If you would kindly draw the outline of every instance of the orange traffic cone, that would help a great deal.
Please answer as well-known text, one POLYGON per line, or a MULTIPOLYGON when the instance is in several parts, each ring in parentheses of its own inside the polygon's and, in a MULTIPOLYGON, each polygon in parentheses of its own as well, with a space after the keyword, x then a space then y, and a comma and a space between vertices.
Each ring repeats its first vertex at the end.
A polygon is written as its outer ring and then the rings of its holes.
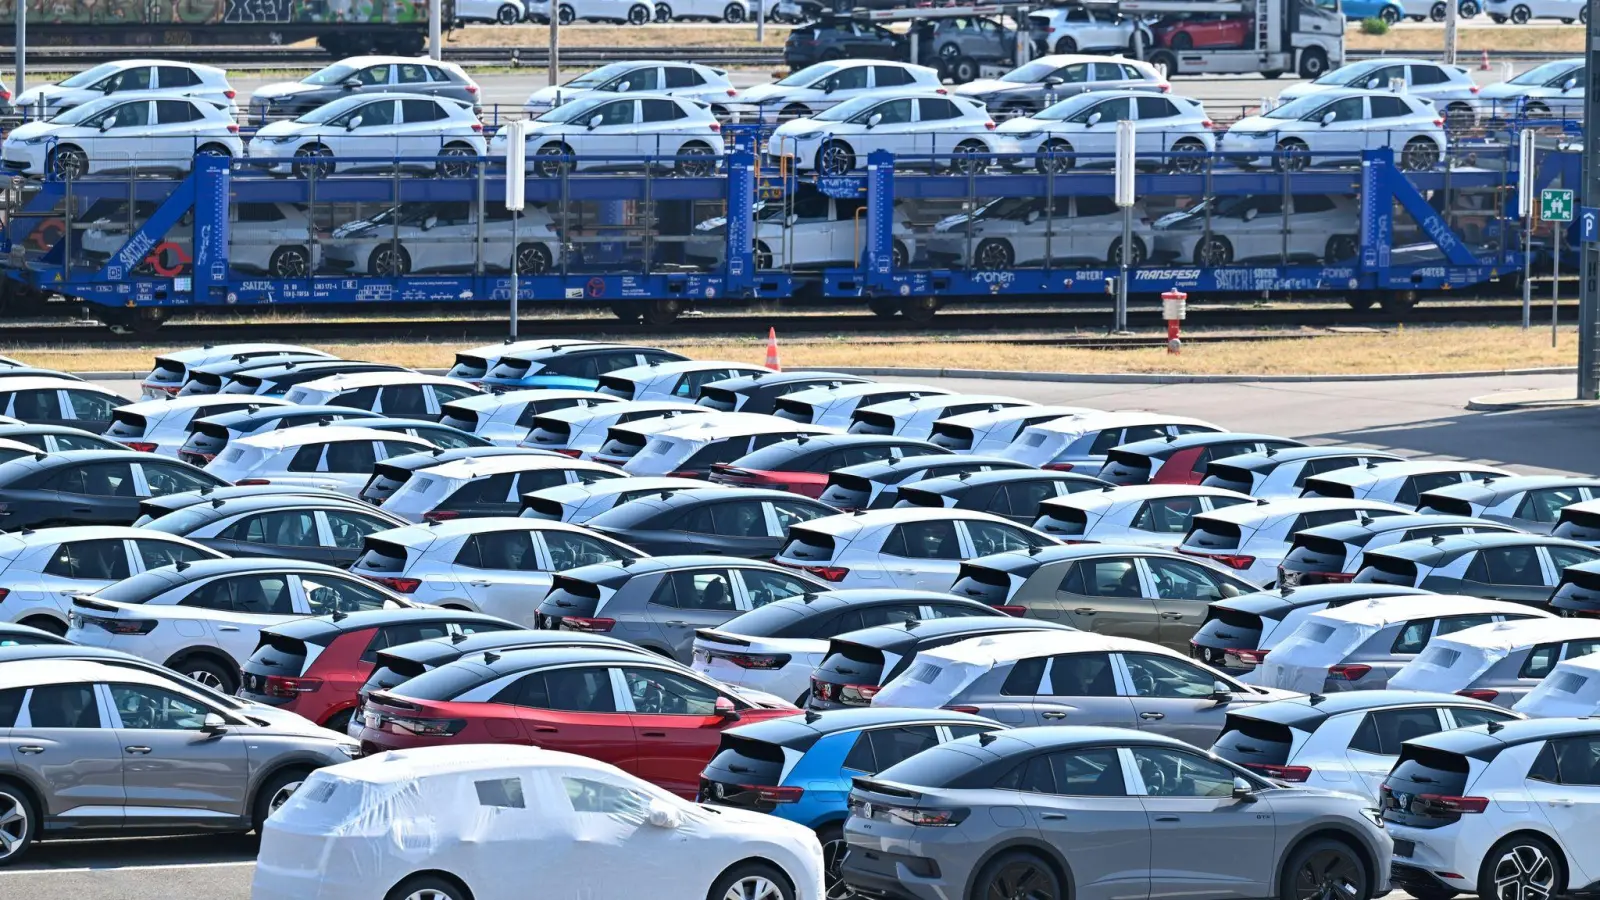
POLYGON ((773 371, 782 372, 775 329, 769 326, 769 337, 766 354, 765 367, 773 371))
POLYGON ((1487 71, 1491 69, 1489 56, 1489 52, 1485 47, 1482 51, 1480 70, 1487 71))

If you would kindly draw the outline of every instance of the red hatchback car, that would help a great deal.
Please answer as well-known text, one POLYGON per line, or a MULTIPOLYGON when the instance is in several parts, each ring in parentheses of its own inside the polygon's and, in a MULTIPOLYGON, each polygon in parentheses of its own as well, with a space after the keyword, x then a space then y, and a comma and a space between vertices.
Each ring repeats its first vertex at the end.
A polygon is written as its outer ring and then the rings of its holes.
POLYGON ((1208 464, 1212 461, 1238 455, 1302 446, 1301 442, 1276 436, 1227 432, 1205 432, 1137 441, 1111 449, 1098 477, 1117 485, 1152 484, 1172 484, 1199 485, 1205 477, 1208 464))
POLYGON ((470 611, 439 608, 414 608, 370 611, 302 619, 263 630, 258 647, 243 667, 239 697, 285 709, 333 730, 345 732, 359 700, 359 692, 374 669, 378 651, 416 641, 462 634, 521 629, 516 623, 470 611))
POLYGON ((738 487, 753 487, 788 491, 817 499, 827 487, 830 474, 838 469, 859 464, 927 455, 948 455, 948 450, 924 441, 886 435, 843 434, 839 435, 805 436, 772 444, 728 463, 714 463, 708 479, 713 483, 738 487))
POLYGON ((393 689, 369 694, 359 735, 364 753, 431 745, 467 743, 522 744, 575 753, 612 764, 690 800, 698 790, 700 774, 717 750, 724 730, 734 725, 797 714, 799 709, 775 698, 744 696, 673 661, 604 648, 566 647, 479 653, 421 674, 393 689))
POLYGON ((1181 51, 1198 48, 1220 49, 1242 47, 1249 44, 1254 23, 1253 17, 1223 17, 1211 18, 1180 19, 1156 25, 1152 31, 1158 45, 1181 51))

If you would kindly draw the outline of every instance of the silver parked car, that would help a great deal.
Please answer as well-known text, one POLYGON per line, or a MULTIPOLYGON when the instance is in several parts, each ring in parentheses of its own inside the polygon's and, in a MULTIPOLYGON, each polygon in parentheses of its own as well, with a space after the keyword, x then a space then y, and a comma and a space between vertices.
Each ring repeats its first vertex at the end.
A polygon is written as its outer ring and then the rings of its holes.
POLYGON ((42 659, 9 663, 0 669, 0 762, 0 865, 18 862, 43 832, 98 832, 158 828, 165 832, 255 830, 285 801, 312 770, 352 759, 359 746, 347 737, 302 721, 285 720, 268 725, 172 680, 128 667, 87 660, 42 659))
POLYGON ((1053 727, 1011 730, 956 740, 928 749, 869 778, 856 778, 844 831, 848 849, 841 868, 845 883, 867 895, 930 900, 969 897, 1026 897, 1032 900, 1104 900, 1148 897, 1369 898, 1387 889, 1393 844, 1366 808, 1371 800, 1319 790, 1282 787, 1179 741, 1128 729, 1053 727))

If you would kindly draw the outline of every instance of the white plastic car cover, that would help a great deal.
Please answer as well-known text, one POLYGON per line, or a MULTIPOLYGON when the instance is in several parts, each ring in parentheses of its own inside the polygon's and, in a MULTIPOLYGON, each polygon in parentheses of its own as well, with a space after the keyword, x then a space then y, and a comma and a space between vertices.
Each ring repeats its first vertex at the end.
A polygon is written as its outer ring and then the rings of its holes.
POLYGON ((421 872, 443 873, 467 886, 475 900, 525 900, 533 890, 541 900, 587 900, 646 895, 653 900, 703 900, 718 877, 733 864, 751 858, 764 860, 789 875, 799 900, 823 900, 822 848, 811 830, 776 817, 735 809, 705 810, 608 765, 574 755, 509 745, 462 745, 387 752, 314 772, 264 826, 251 900, 382 900, 392 889, 421 872))
POLYGON ((1382 628, 1380 623, 1330 621, 1320 614, 1312 617, 1268 654, 1254 683, 1264 686, 1306 693, 1323 691, 1328 670, 1382 628))
POLYGON ((1516 650, 1541 644, 1588 638, 1600 638, 1600 622, 1556 618, 1546 619, 1528 619, 1484 624, 1447 635, 1435 637, 1421 654, 1392 677, 1388 686, 1393 689, 1431 691, 1451 693, 1467 688, 1479 677, 1516 650))
POLYGON ((1600 714, 1600 653, 1562 661, 1531 691, 1513 706, 1514 710, 1532 717, 1582 717, 1600 714))
MULTIPOLYGON (((1135 650, 1173 655, 1167 650, 1137 641, 1073 631, 1034 631, 982 636, 919 652, 909 667, 884 686, 873 699, 873 707, 938 708, 948 703, 979 678, 997 666, 1029 658, 1047 657, 1068 652, 1135 650)), ((885 672, 892 667, 886 663, 885 672)))

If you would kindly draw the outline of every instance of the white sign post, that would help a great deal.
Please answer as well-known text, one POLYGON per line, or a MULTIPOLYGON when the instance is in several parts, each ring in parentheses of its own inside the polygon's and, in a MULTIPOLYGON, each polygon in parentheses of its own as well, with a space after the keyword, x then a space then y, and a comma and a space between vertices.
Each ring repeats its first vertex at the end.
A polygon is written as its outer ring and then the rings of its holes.
POLYGON ((1122 209, 1123 225, 1120 252, 1120 274, 1116 299, 1114 331, 1119 333, 1128 331, 1128 284, 1131 256, 1132 234, 1132 210, 1135 200, 1134 182, 1135 142, 1134 122, 1122 119, 1117 124, 1115 167, 1115 204, 1122 209))
POLYGON ((1525 330, 1531 327, 1531 289, 1530 270, 1532 221, 1534 210, 1534 132, 1525 128, 1519 134, 1519 165, 1517 185, 1518 212, 1524 229, 1523 290, 1523 305, 1522 326, 1525 330))
POLYGON ((520 298, 518 228, 520 216, 525 206, 525 182, 526 172, 525 157, 528 120, 516 120, 508 123, 508 138, 505 163, 506 171, 505 208, 511 215, 512 231, 509 322, 509 337, 514 340, 518 337, 518 318, 520 298))

